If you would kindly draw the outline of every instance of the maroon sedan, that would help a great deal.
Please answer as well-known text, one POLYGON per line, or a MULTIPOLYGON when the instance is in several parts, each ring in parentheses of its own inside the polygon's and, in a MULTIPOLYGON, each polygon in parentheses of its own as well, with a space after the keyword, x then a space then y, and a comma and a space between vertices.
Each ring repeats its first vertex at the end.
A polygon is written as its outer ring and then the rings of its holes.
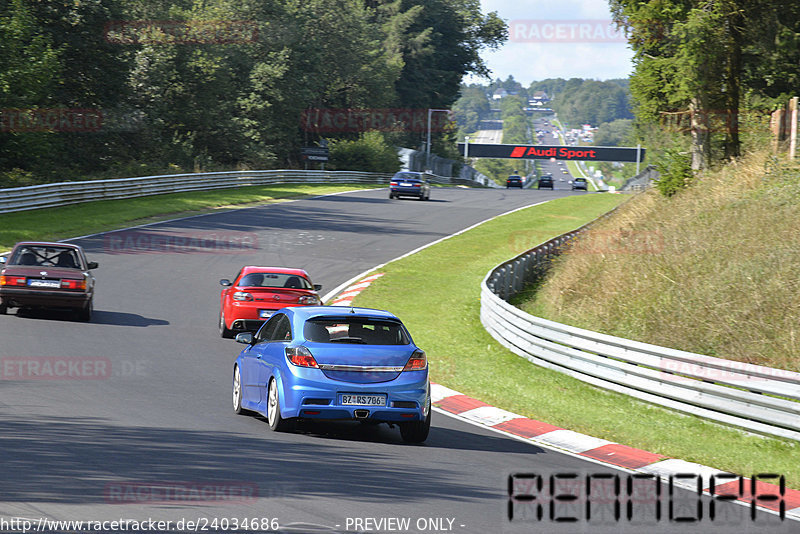
POLYGON ((16 244, 9 255, 0 257, 0 314, 5 314, 8 308, 14 307, 51 308, 65 308, 75 310, 82 321, 89 321, 92 315, 95 280, 90 271, 99 265, 95 262, 88 262, 81 246, 64 243, 38 242, 21 242, 16 244))

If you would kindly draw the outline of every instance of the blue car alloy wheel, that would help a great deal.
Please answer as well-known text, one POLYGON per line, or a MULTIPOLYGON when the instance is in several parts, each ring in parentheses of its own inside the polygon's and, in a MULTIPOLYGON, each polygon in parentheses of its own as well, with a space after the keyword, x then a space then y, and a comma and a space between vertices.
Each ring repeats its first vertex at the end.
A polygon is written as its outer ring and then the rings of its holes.
POLYGON ((235 340, 246 345, 236 359, 233 376, 233 404, 235 413, 256 412, 265 416, 272 431, 288 431, 296 420, 357 420, 367 423, 386 423, 399 426, 403 441, 419 444, 428 438, 431 420, 431 405, 427 358, 425 352, 416 346, 402 322, 389 312, 374 309, 328 306, 305 306, 279 309, 255 334, 243 333, 237 335, 235 340))

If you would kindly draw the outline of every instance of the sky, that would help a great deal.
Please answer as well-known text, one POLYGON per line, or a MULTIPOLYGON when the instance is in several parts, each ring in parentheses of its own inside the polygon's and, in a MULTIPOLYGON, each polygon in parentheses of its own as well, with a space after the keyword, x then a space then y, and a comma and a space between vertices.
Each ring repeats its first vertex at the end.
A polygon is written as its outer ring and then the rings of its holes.
MULTIPOLYGON (((497 51, 486 50, 481 55, 492 72, 491 77, 505 80, 510 74, 526 88, 531 82, 551 78, 569 78, 573 77, 602 80, 616 78, 627 78, 632 70, 632 52, 622 36, 611 23, 610 11, 606 0, 481 0, 482 11, 486 13, 494 11, 509 25, 509 40, 497 51)), ((484 78, 468 78, 467 83, 488 83, 484 78)))

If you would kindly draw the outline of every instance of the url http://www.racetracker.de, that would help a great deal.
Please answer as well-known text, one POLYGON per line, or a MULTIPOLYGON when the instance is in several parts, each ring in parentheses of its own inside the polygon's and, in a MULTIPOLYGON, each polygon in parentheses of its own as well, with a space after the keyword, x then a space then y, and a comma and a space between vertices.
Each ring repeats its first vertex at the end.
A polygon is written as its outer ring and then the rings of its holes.
POLYGON ((106 520, 56 520, 45 518, 32 519, 26 518, 0 518, 0 532, 19 533, 26 534, 32 532, 129 532, 154 532, 177 531, 211 532, 218 531, 278 531, 280 522, 275 518, 260 517, 250 518, 235 518, 198 517, 190 519, 183 518, 179 520, 158 520, 150 518, 143 520, 128 519, 106 520))

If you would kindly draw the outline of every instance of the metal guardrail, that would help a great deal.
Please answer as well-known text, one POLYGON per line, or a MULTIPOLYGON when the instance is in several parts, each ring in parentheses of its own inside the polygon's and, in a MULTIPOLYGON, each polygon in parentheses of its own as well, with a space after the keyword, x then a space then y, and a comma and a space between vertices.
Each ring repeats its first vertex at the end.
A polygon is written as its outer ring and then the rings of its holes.
POLYGON ((545 274, 548 265, 567 243, 586 227, 582 227, 544 243, 496 267, 483 280, 481 288, 481 322, 491 335, 510 350, 538 365, 568 374, 582 381, 653 403, 757 433, 800 440, 800 373, 712 357, 629 340, 566 325, 533 316, 505 301, 545 274))
POLYGON ((630 178, 621 186, 620 191, 629 191, 640 192, 649 188, 654 181, 658 180, 660 174, 656 169, 654 165, 648 165, 647 167, 634 177, 630 178))
MULTIPOLYGON (((89 181, 56 183, 17 188, 0 189, 0 213, 5 213, 66 205, 101 200, 121 199, 161 194, 282 183, 355 183, 388 184, 392 174, 344 171, 272 170, 256 171, 231 171, 227 172, 183 174, 89 181)), ((430 181, 440 184, 483 186, 480 182, 432 175, 430 181)))

